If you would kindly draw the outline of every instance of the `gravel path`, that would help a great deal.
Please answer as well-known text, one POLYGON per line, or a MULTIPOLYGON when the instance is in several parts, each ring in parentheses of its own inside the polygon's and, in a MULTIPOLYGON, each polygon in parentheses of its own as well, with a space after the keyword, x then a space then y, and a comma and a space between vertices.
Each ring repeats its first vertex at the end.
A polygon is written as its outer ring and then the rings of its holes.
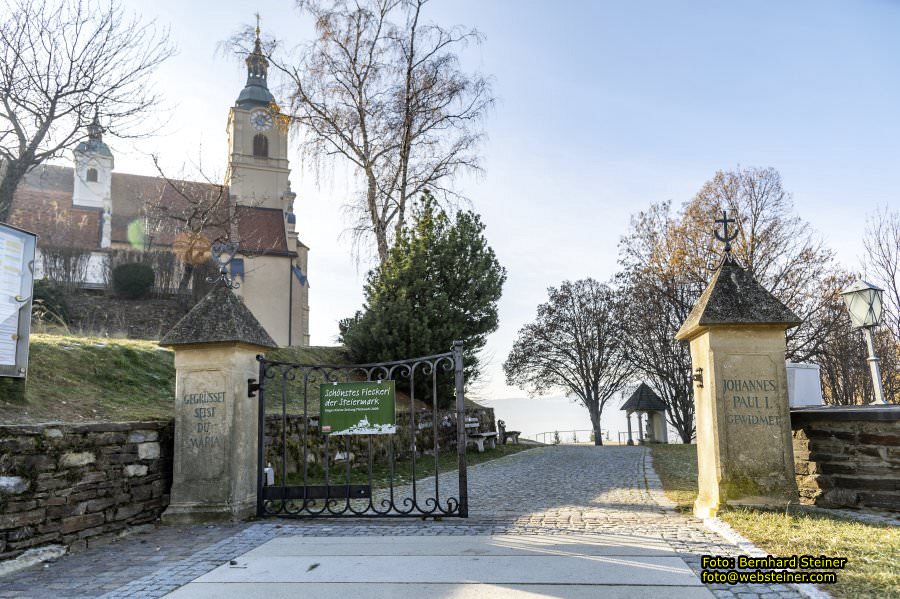
MULTIPOLYGON (((516 534, 557 535, 603 533, 636 539, 663 540, 698 574, 702 554, 738 555, 738 547, 706 528, 700 520, 675 512, 662 495, 645 447, 545 446, 469 468, 470 517, 466 519, 447 518, 442 521, 367 519, 273 520, 224 526, 164 526, 112 542, 107 546, 64 557, 51 564, 35 567, 0 579, 0 597, 69 598, 92 597, 159 597, 275 537, 303 535, 471 535, 516 534)), ((716 597, 756 598, 801 597, 793 588, 783 585, 709 586, 716 597)))

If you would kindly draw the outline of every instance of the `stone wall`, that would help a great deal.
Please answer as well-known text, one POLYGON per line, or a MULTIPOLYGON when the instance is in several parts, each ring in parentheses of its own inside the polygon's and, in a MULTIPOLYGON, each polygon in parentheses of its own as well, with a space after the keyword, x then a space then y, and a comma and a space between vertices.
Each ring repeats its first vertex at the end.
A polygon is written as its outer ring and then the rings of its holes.
POLYGON ((168 504, 171 484, 173 429, 171 421, 160 422, 24 425, 0 426, 0 559, 13 558, 32 547, 50 544, 63 544, 75 550, 99 543, 130 526, 148 523, 156 519, 168 504))
MULTIPOLYGON (((173 421, 115 423, 16 425, 0 426, 0 560, 14 558, 32 547, 57 544, 76 550, 103 543, 129 527, 149 523, 157 519, 169 504, 172 475, 174 434, 173 421)), ((301 415, 288 415, 289 461, 290 473, 298 472, 302 451, 298 444, 304 421, 301 415)), ((274 463, 281 450, 281 415, 268 415, 266 419, 267 458, 274 463)), ((431 411, 416 414, 416 439, 420 455, 428 453, 433 446, 431 411)), ((456 447, 455 411, 438 413, 439 442, 442 448, 456 447), (446 416, 451 418, 451 426, 439 425, 446 416)), ((394 448, 408 447, 411 432, 409 414, 401 412, 396 415, 400 428, 394 448)), ((467 416, 479 417, 481 431, 495 431, 493 409, 467 409, 467 416)), ((372 444, 381 454, 386 452, 385 438, 375 436, 372 444)), ((310 435, 310 443, 317 442, 321 437, 310 435)), ((354 444, 368 443, 364 438, 355 439, 354 444)), ((317 432, 317 423, 314 417, 311 424, 317 432)))
POLYGON ((802 503, 825 507, 869 507, 900 511, 900 405, 888 406, 842 406, 795 409, 791 411, 796 477, 802 503))

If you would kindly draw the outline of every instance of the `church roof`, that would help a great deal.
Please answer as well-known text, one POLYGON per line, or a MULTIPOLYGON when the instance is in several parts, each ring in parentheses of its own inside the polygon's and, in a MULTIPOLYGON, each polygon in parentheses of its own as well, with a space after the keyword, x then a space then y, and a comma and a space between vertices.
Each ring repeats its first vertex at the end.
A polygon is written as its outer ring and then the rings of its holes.
POLYGON ((641 411, 666 411, 666 405, 659 397, 649 386, 642 382, 633 393, 626 402, 622 405, 621 409, 628 412, 641 411))
POLYGON ((268 348, 278 347, 275 342, 241 300, 230 289, 220 282, 202 299, 160 340, 159 344, 165 347, 217 343, 243 343, 268 348))
POLYGON ((38 243, 43 246, 58 246, 82 249, 99 247, 101 236, 101 209, 95 208, 72 206, 72 170, 59 167, 52 167, 48 169, 40 168, 26 175, 26 181, 17 188, 9 218, 10 224, 33 232, 39 236, 38 243), (29 185, 29 180, 34 180, 38 172, 42 172, 42 186, 29 185))
MULTIPOLYGON (((43 165, 28 173, 16 191, 9 223, 39 234, 39 244, 72 247, 89 250, 100 250, 102 209, 73 206, 74 170, 70 167, 43 165)), ((228 193, 228 189, 210 183, 186 181, 168 181, 161 177, 153 177, 113 172, 111 182, 112 218, 111 240, 113 244, 129 244, 128 230, 130 223, 143 221, 147 204, 152 203, 176 213, 188 205, 182 193, 190 197, 206 197, 215 198, 216 194, 228 193)), ((236 215, 242 253, 289 255, 282 210, 248 206, 238 206, 236 215)), ((180 229, 174 219, 168 225, 152 232, 151 247, 170 248, 180 229)), ((226 236, 224 230, 213 228, 207 234, 212 239, 226 236)), ((225 222, 228 218, 220 218, 218 222, 225 222)))
POLYGON ((726 257, 675 336, 679 340, 688 340, 702 327, 713 325, 729 325, 733 324, 748 325, 756 324, 781 325, 790 328, 801 324, 802 320, 761 285, 731 257, 726 257))

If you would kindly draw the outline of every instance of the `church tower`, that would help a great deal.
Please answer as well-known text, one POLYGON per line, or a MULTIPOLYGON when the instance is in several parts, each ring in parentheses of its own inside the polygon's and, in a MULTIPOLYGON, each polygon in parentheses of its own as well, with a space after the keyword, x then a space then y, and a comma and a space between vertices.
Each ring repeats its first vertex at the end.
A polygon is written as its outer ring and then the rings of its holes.
POLYGON ((267 86, 268 62, 263 53, 258 28, 253 52, 247 58, 247 82, 230 111, 227 129, 230 149, 228 181, 231 193, 238 205, 257 206, 280 209, 290 212, 291 208, 284 193, 289 187, 288 177, 290 172, 287 154, 287 130, 274 98, 267 86))
POLYGON ((240 248, 232 266, 232 277, 238 277, 241 286, 235 290, 273 339, 281 346, 309 346, 309 319, 307 267, 308 249, 298 238, 293 207, 296 194, 291 191, 289 176, 287 116, 282 115, 267 85, 268 62, 262 50, 258 23, 254 48, 246 59, 247 80, 229 114, 227 128, 229 147, 229 157, 226 182, 238 216, 235 234, 240 248))

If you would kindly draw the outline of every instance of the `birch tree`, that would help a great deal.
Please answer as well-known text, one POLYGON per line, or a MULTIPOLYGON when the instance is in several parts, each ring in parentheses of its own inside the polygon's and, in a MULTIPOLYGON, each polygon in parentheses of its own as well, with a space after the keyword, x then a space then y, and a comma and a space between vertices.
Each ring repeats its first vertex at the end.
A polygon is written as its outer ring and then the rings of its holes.
MULTIPOLYGON (((462 198, 452 184, 458 174, 481 171, 479 148, 484 136, 480 123, 494 100, 487 77, 461 70, 458 53, 469 45, 482 41, 478 31, 460 26, 448 28, 428 21, 425 14, 429 0, 302 0, 297 3, 300 11, 315 21, 315 38, 292 53, 283 53, 277 40, 266 45, 271 64, 283 74, 290 103, 288 111, 299 135, 302 152, 314 162, 335 159, 349 165, 361 184, 347 206, 353 220, 352 229, 356 243, 374 242, 380 263, 386 261, 391 244, 406 222, 411 199, 429 190, 446 209, 462 198)), ((249 29, 237 44, 240 52, 248 51, 249 29)))

